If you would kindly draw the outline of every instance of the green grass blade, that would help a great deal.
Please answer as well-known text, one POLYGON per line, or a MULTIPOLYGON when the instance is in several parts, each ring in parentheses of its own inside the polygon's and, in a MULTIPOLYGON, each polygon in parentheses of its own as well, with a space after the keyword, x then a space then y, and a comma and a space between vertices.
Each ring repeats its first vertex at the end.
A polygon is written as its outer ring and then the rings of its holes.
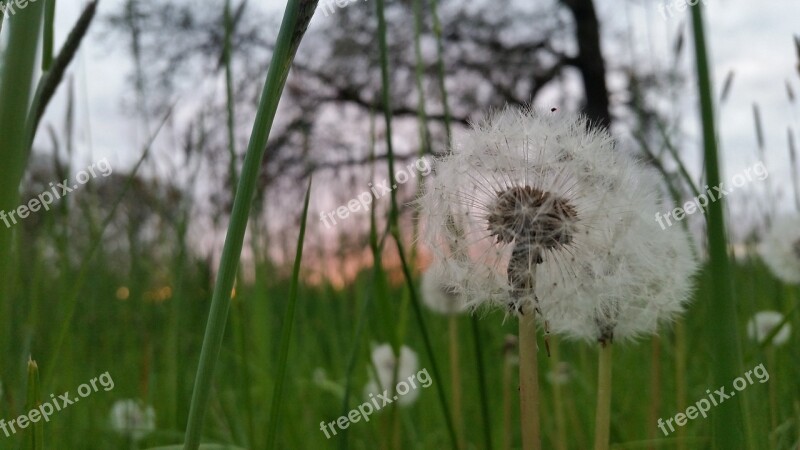
POLYGON ((663 123, 660 121, 656 121, 660 134, 668 151, 678 166, 678 169, 680 174, 690 189, 692 193, 696 198, 700 198, 700 192, 698 187, 686 168, 681 157, 672 142, 663 123))
POLYGON ((238 182, 238 175, 236 165, 235 118, 234 92, 232 62, 232 38, 234 30, 234 25, 231 14, 231 0, 226 0, 224 10, 224 22, 225 30, 223 54, 223 60, 225 69, 227 113, 227 132, 229 156, 229 175, 231 186, 236 186, 238 182))
POLYGON ((76 55, 81 43, 86 35, 96 13, 98 0, 95 0, 87 4, 55 60, 49 66, 49 70, 41 79, 37 87, 33 102, 27 120, 27 127, 29 139, 29 147, 26 151, 30 151, 36 131, 47 106, 51 100, 62 80, 67 68, 76 55))
MULTIPOLYGON (((2 138, 0 138, 0 157, 3 175, 0 179, 0 211, 9 211, 17 208, 19 197, 19 188, 27 162, 25 122, 33 84, 42 15, 43 2, 31 3, 25 11, 19 11, 9 25, 9 34, 0 65, 0 123, 2 127, 2 138)), ((0 317, 12 317, 12 306, 8 300, 12 268, 11 262, 13 229, 0 225, 0 317)), ((12 347, 10 327, 4 327, 0 334, 0 348, 6 350, 12 347)))
POLYGON ((46 72, 50 69, 53 61, 54 35, 54 22, 56 7, 56 0, 45 0, 44 24, 43 41, 42 64, 42 70, 46 72))
POLYGON ((482 344, 483 340, 481 336, 479 318, 472 314, 470 317, 472 333, 475 343, 475 349, 479 389, 482 424, 484 439, 484 448, 487 450, 492 450, 492 442, 491 423, 488 387, 484 361, 482 344))
MULTIPOLYGON (((741 361, 740 342, 738 336, 736 303, 734 298, 729 257, 727 251, 727 238, 723 205, 723 199, 709 204, 707 219, 707 231, 710 260, 710 275, 712 290, 710 310, 715 311, 715 320, 708 322, 709 344, 711 355, 710 365, 715 386, 726 386, 741 373, 741 361)), ((700 101, 705 157, 706 180, 709 186, 720 186, 720 165, 714 122, 713 96, 702 12, 702 4, 691 6, 691 13, 700 101)), ((713 428, 712 445, 716 448, 730 450, 744 448, 744 422, 740 401, 729 401, 719 405, 712 416, 713 428)))
POLYGON ((300 268, 302 257, 311 188, 311 179, 308 186, 305 198, 292 276, 287 306, 284 318, 279 354, 278 373, 275 385, 271 408, 269 429, 267 437, 267 450, 276 449, 277 436, 283 390, 287 372, 287 364, 296 308, 300 268))
MULTIPOLYGON (((26 412, 31 411, 38 407, 41 403, 40 399, 41 397, 40 391, 39 372, 37 363, 33 360, 29 358, 27 373, 28 371, 28 382, 27 393, 26 412)), ((26 431, 24 448, 31 450, 42 450, 44 447, 43 440, 44 432, 43 434, 44 420, 39 420, 31 425, 30 429, 26 431)))
POLYGON ((280 99, 294 56, 317 5, 317 0, 290 0, 287 5, 270 64, 238 185, 214 291, 196 377, 185 440, 185 450, 194 450, 198 448, 213 382, 213 376, 223 339, 233 285, 241 253, 249 215, 264 152, 280 99))

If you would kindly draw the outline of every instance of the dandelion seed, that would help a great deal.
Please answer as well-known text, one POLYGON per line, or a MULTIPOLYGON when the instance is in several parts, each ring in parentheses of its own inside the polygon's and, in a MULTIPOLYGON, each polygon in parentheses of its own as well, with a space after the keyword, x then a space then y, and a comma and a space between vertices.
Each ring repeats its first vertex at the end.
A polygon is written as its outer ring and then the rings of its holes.
POLYGON ((759 252, 764 261, 774 275, 786 283, 795 284, 800 283, 800 216, 794 216, 780 218, 774 222, 770 230, 764 237, 759 247, 759 252))
MULTIPOLYGON (((761 345, 785 319, 784 315, 779 312, 766 310, 756 313, 749 321, 747 327, 748 337, 761 345)), ((785 323, 773 338, 771 344, 775 346, 779 346, 785 344, 789 340, 791 333, 791 324, 785 323)))

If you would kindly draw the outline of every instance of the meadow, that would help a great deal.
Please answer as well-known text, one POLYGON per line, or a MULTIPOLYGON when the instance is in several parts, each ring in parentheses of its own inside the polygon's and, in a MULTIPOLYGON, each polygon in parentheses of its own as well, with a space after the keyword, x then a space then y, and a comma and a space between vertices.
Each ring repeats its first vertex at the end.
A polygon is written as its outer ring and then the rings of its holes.
MULTIPOLYGON (((789 225, 776 235, 768 225, 735 244, 729 236, 733 224, 726 208, 743 198, 736 191, 704 204, 689 222, 676 216, 691 214, 698 196, 724 181, 717 133, 719 100, 709 70, 702 1, 687 9, 689 49, 695 69, 703 174, 695 177, 662 126, 656 138, 634 133, 639 156, 675 209, 668 232, 688 237, 696 264, 681 315, 666 314, 632 339, 571 339, 560 332, 558 320, 524 325, 524 319, 543 314, 530 281, 522 288, 511 267, 499 271, 511 286, 498 307, 485 296, 467 298, 483 267, 472 268, 457 287, 425 286, 424 274, 442 256, 424 235, 437 214, 453 217, 419 200, 457 146, 449 111, 440 27, 432 26, 436 64, 409 77, 431 76, 441 88, 439 99, 419 97, 420 108, 411 114, 423 123, 416 163, 395 154, 392 82, 392 58, 384 0, 368 2, 376 21, 374 43, 379 89, 367 136, 371 153, 361 178, 376 181, 375 173, 419 173, 378 195, 364 182, 342 194, 352 222, 333 205, 311 209, 312 199, 330 189, 314 171, 293 186, 303 201, 285 203, 280 238, 266 232, 272 218, 256 205, 261 196, 259 181, 273 141, 268 140, 281 118, 279 103, 291 86, 293 63, 317 4, 310 0, 287 1, 253 114, 248 116, 247 146, 237 159, 232 80, 233 4, 224 3, 220 66, 226 74, 226 117, 217 125, 229 139, 217 164, 227 181, 224 217, 214 219, 226 236, 220 251, 200 252, 190 230, 198 220, 197 199, 176 190, 168 181, 142 177, 143 170, 154 165, 154 142, 173 112, 167 109, 131 168, 112 168, 106 159, 87 164, 74 155, 71 112, 75 99, 65 77, 96 14, 97 1, 89 1, 65 42, 54 41, 55 0, 38 0, 19 10, 0 27, 0 212, 15 212, 18 223, 0 222, 0 449, 504 449, 800 449, 800 317, 796 306, 800 296, 800 233, 789 225), (354 253, 320 254, 307 244, 312 230, 366 255, 367 264, 354 264, 354 253), (65 131, 42 125, 42 118, 57 91, 69 96, 65 131), (426 116, 432 103, 442 106, 442 145, 431 144, 426 116), (53 154, 38 154, 33 142, 45 134, 53 154), (368 226, 354 244, 341 237, 365 222, 368 226), (776 263, 760 244, 778 238, 776 263), (437 297, 455 297, 460 306, 450 310, 437 297), (776 312, 769 320, 754 319, 762 311, 776 312), (285 258, 272 257, 279 246, 285 258)), ((437 2, 413 1, 417 28, 408 36, 419 38, 423 19, 438 25, 437 2)), ((670 271, 674 253, 658 246, 645 260, 657 270, 670 271)), ((579 238, 565 225, 543 242, 553 252, 579 238)), ((175 169, 192 184, 204 177, 196 167, 188 165, 175 169)), ((796 224, 800 206, 766 218, 770 226, 786 215, 796 224)), ((490 237, 520 243, 524 233, 515 228, 510 238, 502 228, 490 237)), ((790 149, 793 178, 784 190, 798 192, 791 127, 790 149)), ((652 234, 668 231, 647 215, 652 234)), ((528 254, 527 267, 548 265, 528 254)), ((450 248, 458 265, 469 258, 450 248)))

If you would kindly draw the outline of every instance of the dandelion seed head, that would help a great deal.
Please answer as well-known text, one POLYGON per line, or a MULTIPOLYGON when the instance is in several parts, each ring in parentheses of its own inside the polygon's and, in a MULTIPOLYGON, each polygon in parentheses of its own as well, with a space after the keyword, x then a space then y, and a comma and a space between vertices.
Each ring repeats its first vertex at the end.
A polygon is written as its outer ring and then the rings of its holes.
POLYGON ((585 118, 572 114, 508 108, 479 121, 450 154, 435 161, 435 175, 418 203, 425 213, 424 239, 432 250, 435 261, 454 267, 452 281, 471 307, 498 306, 517 312, 535 308, 554 331, 579 339, 607 341, 655 332, 660 324, 671 320, 681 311, 691 292, 692 275, 697 267, 690 250, 686 233, 677 226, 663 231, 652 218, 661 205, 657 177, 634 158, 616 149, 610 135, 605 130, 589 128, 585 118))

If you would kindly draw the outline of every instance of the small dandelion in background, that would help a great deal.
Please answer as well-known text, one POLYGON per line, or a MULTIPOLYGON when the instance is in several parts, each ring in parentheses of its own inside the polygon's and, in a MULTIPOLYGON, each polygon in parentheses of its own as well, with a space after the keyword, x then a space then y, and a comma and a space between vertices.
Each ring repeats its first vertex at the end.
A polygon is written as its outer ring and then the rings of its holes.
POLYGON ((573 370, 570 364, 563 361, 556 364, 554 368, 548 372, 546 376, 547 380, 550 384, 562 386, 568 384, 572 380, 574 375, 573 370))
POLYGON ((448 323, 448 339, 453 419, 455 429, 459 442, 464 443, 463 398, 461 376, 462 371, 460 360, 459 316, 467 310, 463 295, 454 280, 460 278, 452 272, 460 269, 446 263, 439 262, 432 264, 421 276, 421 296, 424 304, 432 311, 447 317, 448 323))
MULTIPOLYGON (((406 380, 419 370, 417 354, 406 346, 401 346, 399 360, 395 355, 389 343, 373 347, 371 358, 375 371, 369 368, 370 380, 363 391, 366 398, 371 394, 377 396, 387 390, 390 394, 394 391, 395 383, 406 380)), ((404 395, 398 396, 397 403, 401 406, 408 406, 414 403, 419 395, 419 390, 411 389, 404 395)))
POLYGON ((777 219, 764 237, 759 247, 759 253, 766 264, 776 277, 789 284, 800 284, 800 216, 791 216, 777 219))
POLYGON ((131 399, 123 399, 115 402, 111 408, 110 417, 110 422, 112 429, 121 435, 136 441, 140 440, 155 430, 156 426, 156 417, 155 410, 150 406, 144 406, 138 401, 131 399))
MULTIPOLYGON (((755 313, 749 321, 747 325, 747 329, 748 337, 762 345, 766 340, 784 320, 785 316, 779 312, 766 310, 755 313)), ((791 334, 791 325, 786 322, 774 336, 771 342, 772 346, 780 346, 788 342, 791 334)))

